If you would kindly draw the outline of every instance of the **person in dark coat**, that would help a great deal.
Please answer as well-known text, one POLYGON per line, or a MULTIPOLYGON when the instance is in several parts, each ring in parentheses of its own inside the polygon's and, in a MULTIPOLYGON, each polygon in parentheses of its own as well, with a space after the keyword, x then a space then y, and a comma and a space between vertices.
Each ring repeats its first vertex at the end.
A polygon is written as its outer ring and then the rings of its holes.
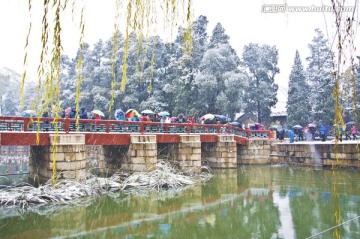
POLYGON ((70 113, 69 114, 69 118, 75 118, 76 112, 76 108, 74 107, 72 107, 70 113))
MULTIPOLYGON (((86 110, 83 106, 80 110, 79 118, 82 119, 88 119, 88 115, 86 110)), ((82 122, 81 125, 81 126, 84 131, 86 127, 86 123, 82 122)))
POLYGON ((320 138, 321 136, 322 141, 326 141, 327 137, 328 126, 324 124, 321 124, 319 128, 320 138))
POLYGON ((279 133, 279 140, 284 140, 285 132, 285 131, 284 127, 282 127, 279 133))
MULTIPOLYGON (((44 126, 44 130, 47 131, 48 131, 49 127, 49 123, 50 125, 49 121, 45 121, 41 123, 45 124, 42 126, 44 126)), ((42 118, 49 118, 49 115, 47 111, 46 111, 42 114, 42 118)))
POLYGON ((88 117, 86 109, 85 109, 83 106, 80 110, 79 118, 82 119, 88 119, 88 117))
POLYGON ((176 123, 185 123, 186 121, 186 120, 183 114, 179 114, 176 120, 176 123))
POLYGON ((66 117, 66 113, 64 108, 62 108, 61 111, 60 116, 61 118, 65 118, 66 117))

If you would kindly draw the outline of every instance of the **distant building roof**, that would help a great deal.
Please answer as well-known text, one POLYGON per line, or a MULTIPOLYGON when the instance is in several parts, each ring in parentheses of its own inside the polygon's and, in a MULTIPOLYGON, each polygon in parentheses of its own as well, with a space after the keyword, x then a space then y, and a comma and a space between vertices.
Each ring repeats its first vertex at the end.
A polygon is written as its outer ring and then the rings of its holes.
POLYGON ((287 112, 285 111, 280 111, 278 112, 272 112, 270 115, 270 117, 276 117, 283 116, 287 116, 287 112))

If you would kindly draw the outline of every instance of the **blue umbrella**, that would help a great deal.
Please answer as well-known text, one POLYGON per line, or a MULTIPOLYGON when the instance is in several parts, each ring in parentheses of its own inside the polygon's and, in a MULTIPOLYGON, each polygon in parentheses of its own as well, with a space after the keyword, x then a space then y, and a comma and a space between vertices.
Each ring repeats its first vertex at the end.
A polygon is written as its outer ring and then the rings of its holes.
POLYGON ((161 116, 168 116, 171 114, 169 112, 163 111, 161 112, 159 112, 158 115, 161 116))
POLYGON ((356 123, 353 121, 349 121, 351 122, 347 122, 346 125, 354 125, 356 123))
POLYGON ((221 123, 226 123, 227 121, 227 117, 223 115, 215 115, 214 114, 215 118, 219 119, 221 123))
POLYGON ((122 113, 124 114, 125 113, 121 110, 123 109, 116 109, 115 113, 114 114, 116 118, 117 114, 122 113))
POLYGON ((36 116, 36 114, 34 110, 26 110, 24 111, 20 114, 24 117, 32 117, 36 116))

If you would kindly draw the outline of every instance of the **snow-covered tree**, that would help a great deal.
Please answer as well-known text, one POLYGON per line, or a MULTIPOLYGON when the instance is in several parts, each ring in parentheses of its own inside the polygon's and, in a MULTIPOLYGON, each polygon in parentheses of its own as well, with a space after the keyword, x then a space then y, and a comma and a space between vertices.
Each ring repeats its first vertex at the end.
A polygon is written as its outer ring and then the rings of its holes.
POLYGON ((21 76, 17 73, 7 68, 0 68, 0 111, 1 115, 18 115, 19 113, 20 99, 20 91, 19 91, 21 84, 21 76))
POLYGON ((328 40, 324 36, 320 29, 315 29, 315 36, 309 46, 311 54, 306 60, 308 61, 308 67, 306 71, 311 94, 310 97, 310 103, 312 107, 313 119, 316 122, 320 122, 332 125, 335 114, 335 101, 332 95, 333 90, 335 81, 332 75, 333 67, 333 60, 334 54, 331 50, 328 44, 328 40))
POLYGON ((229 37, 225 32, 225 30, 221 23, 217 23, 214 29, 213 29, 209 44, 209 49, 218 47, 221 45, 225 44, 229 44, 229 37))
POLYGON ((311 109, 309 101, 310 89, 307 83, 304 69, 300 57, 299 52, 296 50, 294 61, 291 72, 289 78, 288 98, 287 102, 287 106, 288 124, 291 126, 298 124, 305 126, 310 123, 310 119, 311 109))
MULTIPOLYGON (((198 93, 198 98, 194 105, 196 109, 200 109, 201 114, 207 113, 226 114, 230 114, 227 111, 229 102, 232 101, 231 96, 232 91, 226 87, 231 85, 229 81, 234 80, 234 78, 238 72, 239 59, 229 42, 229 37, 225 32, 225 30, 219 22, 213 30, 208 48, 204 54, 197 74, 195 78, 194 85, 198 93)), ((230 106, 232 115, 234 111, 234 108, 230 106)), ((241 92, 241 89, 236 89, 240 92, 241 92)), ((235 108, 239 108, 236 105, 235 108)))
POLYGON ((244 47, 243 56, 243 64, 247 69, 249 73, 250 79, 245 95, 244 100, 247 103, 245 112, 256 112, 258 117, 258 122, 269 122, 270 118, 271 109, 277 102, 277 95, 278 85, 274 81, 275 75, 279 73, 279 68, 277 67, 278 61, 278 51, 275 46, 263 45, 251 43, 244 47))

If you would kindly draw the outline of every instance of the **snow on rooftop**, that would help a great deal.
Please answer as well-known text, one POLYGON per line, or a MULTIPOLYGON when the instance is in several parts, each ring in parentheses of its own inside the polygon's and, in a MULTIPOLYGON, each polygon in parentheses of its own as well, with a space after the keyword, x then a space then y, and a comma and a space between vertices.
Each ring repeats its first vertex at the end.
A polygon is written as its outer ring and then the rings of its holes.
POLYGON ((272 112, 270 116, 272 117, 279 116, 287 116, 287 112, 285 111, 280 111, 276 112, 272 112))

